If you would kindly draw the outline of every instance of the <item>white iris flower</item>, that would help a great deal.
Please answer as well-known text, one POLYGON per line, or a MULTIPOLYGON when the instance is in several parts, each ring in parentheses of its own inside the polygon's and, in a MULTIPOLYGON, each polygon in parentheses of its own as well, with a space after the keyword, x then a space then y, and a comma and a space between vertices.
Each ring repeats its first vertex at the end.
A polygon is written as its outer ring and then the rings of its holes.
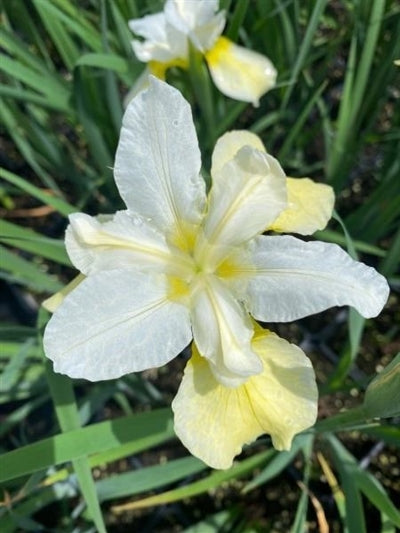
POLYGON ((333 209, 333 193, 330 187, 304 179, 287 179, 277 160, 267 153, 259 137, 247 131, 233 131, 219 138, 212 157, 212 186, 207 198, 204 181, 200 173, 201 159, 190 107, 178 91, 152 76, 149 89, 139 94, 126 109, 115 164, 115 180, 127 209, 108 217, 93 217, 80 213, 72 214, 66 236, 66 247, 72 262, 85 278, 65 296, 49 322, 44 335, 45 354, 54 361, 55 370, 77 379, 104 380, 166 364, 194 339, 192 356, 173 404, 176 432, 188 449, 214 468, 228 468, 243 445, 263 433, 270 433, 276 449, 289 449, 293 436, 315 422, 317 411, 317 390, 311 363, 299 348, 260 328, 254 319, 266 322, 287 322, 340 305, 353 305, 365 318, 379 314, 389 294, 386 280, 373 269, 351 259, 339 246, 318 242, 305 242, 291 236, 261 235, 266 230, 309 234, 325 226, 333 209))
POLYGON ((220 91, 229 97, 258 105, 259 98, 275 85, 277 73, 271 61, 263 55, 235 44, 221 34, 225 25, 225 11, 217 12, 219 0, 167 0, 162 12, 129 21, 129 27, 137 35, 143 38, 142 42, 135 39, 132 44, 137 58, 148 65, 129 95, 133 96, 146 85, 149 73, 165 80, 165 73, 168 68, 175 66, 186 68, 189 62, 189 43, 205 57, 212 79, 220 91))

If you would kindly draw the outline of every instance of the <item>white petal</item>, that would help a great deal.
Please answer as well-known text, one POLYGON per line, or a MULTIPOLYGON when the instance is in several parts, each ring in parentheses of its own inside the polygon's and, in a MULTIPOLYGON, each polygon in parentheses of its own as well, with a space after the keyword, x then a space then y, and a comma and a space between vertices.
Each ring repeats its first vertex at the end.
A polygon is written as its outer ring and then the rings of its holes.
POLYGON ((335 198, 333 189, 328 185, 315 182, 308 178, 287 178, 288 206, 279 216, 268 229, 278 232, 289 233, 298 233, 304 235, 309 235, 317 231, 325 228, 332 215, 335 198))
POLYGON ((50 320, 45 330, 44 341, 45 354, 54 361, 54 371, 76 378, 85 378, 93 381, 117 378, 125 374, 163 365, 179 353, 189 342, 191 338, 190 322, 187 308, 168 299, 169 284, 164 277, 151 276, 123 270, 101 272, 88 277, 73 291, 67 296, 50 320))
POLYGON ((182 33, 188 36, 196 48, 203 52, 211 48, 222 32, 225 24, 225 13, 222 11, 215 15, 218 8, 219 0, 198 0, 195 2, 188 2, 185 0, 167 0, 164 9, 165 16, 168 23, 182 33))
POLYGON ((253 333, 252 325, 248 315, 241 305, 233 297, 221 281, 213 276, 208 276, 199 280, 192 296, 192 305, 191 315, 194 340, 202 356, 208 359, 215 375, 218 380, 228 386, 236 386, 248 377, 261 371, 262 367, 258 358, 252 350, 250 345, 253 333))
POLYGON ((216 255, 223 252, 223 248, 238 245, 250 239, 265 229, 279 214, 286 206, 286 177, 278 162, 271 156, 249 146, 245 146, 238 151, 233 159, 225 164, 213 177, 213 183, 209 197, 209 208, 204 223, 204 232, 205 242, 199 241, 196 253, 199 261, 217 262, 216 255), (208 255, 208 259, 203 259, 204 255, 208 255), (211 246, 218 249, 207 249, 211 246))
POLYGON ((75 267, 86 275, 103 270, 109 270, 121 268, 130 268, 139 270, 181 274, 179 265, 185 263, 185 258, 181 252, 168 246, 163 235, 154 228, 146 221, 126 211, 120 211, 113 216, 112 220, 102 223, 97 218, 81 213, 70 215, 70 224, 67 229, 65 241, 68 254, 75 267))
POLYGON ((234 456, 240 453, 243 445, 251 442, 264 433, 271 434, 274 446, 280 450, 289 449, 294 435, 314 424, 317 413, 317 398, 318 394, 314 373, 309 360, 299 348, 272 334, 265 332, 261 337, 257 337, 253 342, 254 349, 261 358, 264 366, 262 373, 252 377, 242 385, 236 388, 227 388, 216 381, 205 359, 199 357, 195 350, 191 359, 188 363, 179 390, 172 404, 176 433, 189 451, 213 468, 225 469, 231 466, 234 456))
POLYGON ((187 226, 198 224, 201 220, 205 202, 205 188, 204 181, 199 173, 201 164, 200 153, 190 107, 178 90, 151 76, 149 90, 140 93, 129 105, 125 113, 115 163, 115 179, 121 195, 130 210, 144 217, 149 218, 158 229, 176 240, 185 240, 187 226))
POLYGON ((186 34, 197 27, 207 24, 212 20, 219 6, 219 0, 197 0, 196 2, 192 2, 185 0, 167 0, 164 9, 165 16, 169 23, 182 32, 186 34))
POLYGON ((224 28, 226 20, 225 16, 225 12, 221 11, 211 20, 203 25, 199 26, 189 33, 189 37, 192 42, 197 49, 204 53, 205 52, 213 47, 218 38, 221 34, 224 28))
POLYGON ((248 251, 252 261, 247 266, 237 267, 235 274, 239 284, 248 281, 247 290, 246 305, 256 319, 271 322, 287 322, 320 312, 331 307, 347 305, 354 307, 366 318, 374 317, 381 311, 388 298, 389 288, 385 278, 374 269, 354 260, 337 245, 320 242, 305 242, 290 236, 280 236, 272 237, 260 236, 248 245, 248 251))
POLYGON ((130 20, 128 24, 131 30, 136 34, 144 38, 144 41, 132 40, 132 46, 135 54, 138 59, 143 62, 156 61, 167 63, 178 57, 187 57, 187 40, 185 36, 167 23, 164 13, 156 13, 158 14, 149 15, 139 19, 130 20))
POLYGON ((252 103, 257 106, 262 95, 275 86, 277 74, 276 69, 268 58, 258 53, 235 44, 224 37, 220 37, 212 49, 206 53, 206 58, 209 68, 211 76, 215 84, 222 93, 232 98, 243 101, 252 103))
POLYGON ((212 158, 211 174, 214 182, 220 176, 220 172, 222 168, 228 161, 232 160, 240 149, 245 146, 250 146, 262 152, 266 152, 265 148, 260 138, 255 134, 246 130, 236 130, 225 133, 218 139, 213 151, 212 158))

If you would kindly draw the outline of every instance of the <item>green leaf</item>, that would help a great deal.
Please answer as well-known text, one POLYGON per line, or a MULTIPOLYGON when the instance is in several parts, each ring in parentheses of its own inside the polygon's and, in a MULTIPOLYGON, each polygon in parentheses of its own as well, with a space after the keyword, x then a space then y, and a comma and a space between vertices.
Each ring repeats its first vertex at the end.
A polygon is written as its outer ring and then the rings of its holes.
POLYGON ((109 53, 88 53, 90 54, 85 54, 79 57, 75 64, 75 67, 80 66, 88 66, 112 70, 116 72, 123 73, 127 72, 129 69, 129 62, 125 59, 115 54, 109 53))
MULTIPOLYGON (((297 507, 295 519, 290 533, 303 533, 306 529, 309 494, 307 490, 303 490, 297 507)), ((309 486, 313 462, 312 461, 312 456, 314 448, 314 438, 312 434, 302 436, 302 453, 303 451, 305 465, 303 479, 303 483, 305 487, 309 486)))
POLYGON ((228 38, 235 42, 237 41, 239 33, 240 28, 242 24, 249 6, 249 0, 242 0, 239 2, 237 2, 235 8, 231 17, 229 25, 225 33, 228 38))
POLYGON ((20 346, 19 351, 10 359, 8 363, 3 370, 0 383, 0 394, 10 391, 11 388, 14 387, 20 375, 23 366, 34 344, 35 340, 34 338, 30 338, 23 342, 20 346))
POLYGON ((312 441, 313 437, 312 435, 300 435, 295 438, 290 451, 286 451, 278 452, 274 449, 270 450, 270 459, 264 469, 249 483, 245 486, 242 492, 245 494, 250 491, 259 486, 266 483, 278 475, 293 461, 295 457, 308 441, 312 441))
POLYGON ((90 455, 108 451, 123 445, 133 444, 130 450, 132 454, 170 439, 174 436, 171 413, 169 409, 159 409, 151 412, 141 413, 91 425, 54 436, 9 452, 1 456, 0 482, 18 477, 79 458, 86 455, 90 455))
POLYGON ((264 462, 270 455, 269 450, 244 460, 233 466, 228 470, 215 472, 203 479, 182 487, 140 500, 114 507, 113 509, 116 513, 134 509, 165 504, 191 497, 201 494, 231 479, 235 479, 247 474, 264 462))
POLYGON ((346 498, 346 518, 348 522, 349 532, 365 531, 365 529, 359 529, 364 519, 359 491, 362 491, 365 496, 398 527, 400 527, 400 513, 394 506, 385 490, 375 477, 367 471, 362 469, 355 459, 341 443, 337 438, 332 435, 326 438, 331 447, 336 468, 337 468, 341 477, 342 483, 346 498))
POLYGON ((326 438, 330 446, 334 463, 336 468, 339 473, 341 484, 345 497, 345 506, 346 510, 345 517, 347 527, 349 533, 367 533, 366 524, 362 503, 361 495, 354 476, 354 458, 334 435, 328 435, 326 438))
POLYGON ((294 65, 291 69, 291 77, 281 105, 281 109, 284 109, 287 105, 293 91, 296 87, 296 83, 298 79, 299 75, 307 60, 312 43, 323 13, 327 3, 327 0, 316 0, 313 5, 313 10, 309 19, 306 31, 302 40, 296 57, 296 61, 294 65))
POLYGON ((207 466, 199 460, 193 457, 186 457, 178 460, 168 461, 167 463, 134 470, 134 471, 117 475, 101 480, 97 484, 98 494, 101 501, 130 496, 159 488, 168 484, 199 472, 207 468, 207 466))
POLYGON ((400 527, 400 512, 395 507, 391 501, 386 491, 376 478, 369 472, 361 469, 361 468, 354 466, 353 472, 354 478, 358 486, 363 493, 374 506, 386 515, 386 516, 395 526, 400 527))
POLYGON ((66 216, 77 211, 78 209, 65 201, 52 195, 33 185, 26 180, 3 168, 0 168, 0 176, 8 182, 14 185, 25 192, 41 201, 45 204, 53 207, 60 213, 65 216, 66 216))
POLYGON ((18 80, 24 83, 33 89, 44 95, 51 101, 53 106, 61 110, 68 111, 69 107, 68 100, 69 96, 69 92, 65 85, 54 78, 46 78, 46 83, 43 83, 43 74, 35 71, 29 67, 22 64, 16 60, 1 54, 0 59, 0 66, 1 70, 13 78, 18 80))
POLYGON ((25 285, 36 291, 44 291, 52 293, 61 289, 62 285, 59 281, 52 277, 44 271, 40 269, 40 266, 32 262, 26 260, 4 247, 0 245, 0 254, 2 258, 0 275, 2 278, 15 283, 25 285))
POLYGON ((367 388, 364 400, 364 408, 367 416, 372 418, 379 417, 391 417, 400 415, 400 353, 398 353, 391 363, 374 378, 367 388))
POLYGON ((7 244, 46 258, 67 266, 72 265, 67 255, 63 241, 58 240, 42 236, 31 229, 19 226, 4 220, 0 220, 0 242, 7 244))

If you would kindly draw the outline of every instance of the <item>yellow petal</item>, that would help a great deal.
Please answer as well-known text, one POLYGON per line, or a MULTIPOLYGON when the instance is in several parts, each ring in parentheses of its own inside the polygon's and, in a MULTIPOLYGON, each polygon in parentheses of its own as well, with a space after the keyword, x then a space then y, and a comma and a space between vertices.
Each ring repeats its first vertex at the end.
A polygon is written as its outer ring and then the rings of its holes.
POLYGON ((278 232, 293 233, 298 233, 304 235, 309 235, 318 230, 324 229, 332 215, 335 198, 333 189, 329 186, 325 184, 317 183, 308 178, 287 178, 288 206, 279 216, 268 229, 278 232))
POLYGON ((197 349, 193 348, 193 355, 186 367, 184 376, 177 395, 172 404, 175 417, 175 431, 183 443, 192 453, 213 468, 224 469, 231 467, 234 456, 240 453, 243 445, 251 442, 264 433, 270 433, 274 446, 279 450, 288 450, 295 435, 315 423, 317 412, 317 390, 314 373, 310 362, 301 349, 265 330, 256 334, 252 346, 262 360, 264 368, 262 373, 252 377, 242 385, 236 388, 227 388, 216 381, 206 360, 199 356, 197 349))
POLYGON ((213 468, 226 469, 231 466, 234 456, 240 453, 244 443, 248 443, 264 432, 251 410, 245 388, 241 386, 237 388, 228 388, 221 385, 217 382, 206 359, 200 356, 194 347, 192 357, 186 366, 184 376, 177 394, 172 403, 172 408, 174 412, 174 424, 176 434, 191 453, 213 468))
POLYGON ((246 130, 233 130, 222 135, 217 141, 212 156, 211 174, 214 183, 220 174, 220 172, 224 165, 235 157, 238 151, 245 146, 250 146, 262 152, 266 152, 265 148, 260 138, 255 134, 246 130))
POLYGON ((275 448, 279 450, 289 450, 293 439, 296 434, 310 427, 315 423, 317 416, 318 389, 315 380, 315 375, 310 361, 303 351, 297 346, 292 344, 272 333, 265 331, 254 338, 252 346, 264 363, 264 372, 257 376, 252 377, 245 385, 254 412, 265 433, 270 433, 275 448))
POLYGON ((237 45, 225 37, 220 37, 216 42, 213 48, 206 53, 205 55, 210 71, 211 76, 215 84, 222 93, 232 98, 243 101, 252 103, 257 107, 259 98, 274 86, 277 74, 276 70, 270 60, 261 54, 237 45))
POLYGON ((50 297, 43 301, 41 305, 49 312, 54 313, 56 309, 60 306, 62 302, 68 294, 78 286, 85 278, 84 274, 79 274, 62 289, 50 297))

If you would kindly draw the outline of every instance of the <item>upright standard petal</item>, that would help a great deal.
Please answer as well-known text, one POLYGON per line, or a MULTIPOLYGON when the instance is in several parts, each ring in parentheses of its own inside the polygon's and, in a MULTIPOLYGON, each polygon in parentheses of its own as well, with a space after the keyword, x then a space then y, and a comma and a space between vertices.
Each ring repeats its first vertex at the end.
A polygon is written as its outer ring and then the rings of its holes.
POLYGON ((266 57, 258 53, 237 45, 224 37, 220 37, 212 49, 207 52, 205 56, 207 61, 211 76, 215 84, 221 92, 230 97, 239 100, 253 103, 254 106, 258 106, 260 97, 275 86, 277 74, 276 70, 271 61, 266 57))
POLYGON ((198 0, 195 2, 189 2, 186 0, 167 0, 165 4, 164 11, 167 20, 183 33, 187 33, 197 27, 209 23, 214 17, 219 5, 219 0, 198 0))
POLYGON ((189 267, 188 263, 189 259, 177 249, 173 249, 167 244, 164 236, 148 222, 134 215, 128 211, 120 211, 115 214, 112 219, 102 223, 99 219, 82 213, 76 213, 70 216, 70 224, 67 229, 65 240, 67 251, 71 261, 78 270, 87 275, 103 270, 109 270, 121 268, 168 273, 178 275, 185 272, 181 270, 189 267))
POLYGON ((260 361, 251 348, 251 341, 253 334, 253 329, 251 321, 243 307, 239 302, 235 300, 223 283, 213 275, 200 277, 193 288, 191 307, 191 317, 194 340, 202 356, 209 360, 213 373, 220 382, 227 386, 236 386, 252 375, 256 374, 263 369, 260 361))
POLYGON ((245 146, 250 146, 259 151, 267 153, 266 152, 264 145, 258 135, 246 130, 234 130, 226 133, 220 137, 217 141, 212 154, 211 173, 213 177, 213 181, 217 180, 221 174, 219 173, 225 164, 233 159, 241 148, 245 146))
POLYGON ((314 424, 317 416, 317 399, 318 393, 313 370, 310 361, 298 347, 268 332, 264 332, 253 340, 253 348, 260 357, 264 367, 262 373, 252 377, 238 388, 227 388, 216 381, 206 360, 202 359, 195 351, 185 370, 184 376, 176 397, 171 405, 175 416, 175 431, 183 443, 192 453, 213 468, 224 469, 231 467, 234 456, 240 453, 243 445, 251 442, 264 433, 270 433, 274 446, 279 450, 288 450, 295 435, 314 424))
POLYGON ((288 206, 279 216, 268 229, 278 232, 289 233, 298 233, 304 235, 309 235, 317 231, 325 228, 332 215, 335 198, 333 189, 328 185, 315 182, 308 178, 287 178, 288 206))
POLYGON ((190 342, 191 334, 189 315, 187 308, 180 304, 169 299, 169 284, 164 276, 152 276, 125 270, 102 271, 90 276, 80 283, 76 289, 67 296, 50 320, 46 328, 44 338, 45 355, 54 361, 54 370, 74 378, 83 378, 94 381, 117 378, 125 374, 163 365, 172 359, 190 342))
MULTIPOLYGON (((334 205, 334 191, 330 186, 315 182, 308 178, 286 178, 286 184, 288 199, 288 204, 271 226, 264 228, 279 232, 291 232, 308 235, 324 228, 331 217, 334 205)), ((217 179, 220 171, 224 164, 234 157, 243 146, 250 146, 266 154, 266 150, 260 138, 253 132, 242 130, 228 132, 218 139, 212 155, 212 162, 211 175, 217 179)))
MULTIPOLYGON (((278 162, 271 156, 249 146, 244 146, 236 154, 232 160, 228 162, 217 172, 213 176, 213 183, 209 197, 209 209, 204 221, 204 243, 200 239, 196 252, 200 258, 207 254, 217 254, 225 247, 236 246, 252 238, 264 230, 267 225, 271 224, 279 214, 286 206, 286 177, 278 162)), ((210 264, 217 261, 213 257, 209 256, 206 261, 210 264)))
POLYGON ((152 221, 155 226, 172 240, 184 244, 187 240, 188 229, 201 221, 205 203, 205 185, 200 173, 201 159, 190 107, 178 91, 165 83, 150 76, 150 86, 148 90, 141 93, 130 103, 125 113, 115 163, 115 179, 122 198, 130 210, 152 221))
POLYGON ((320 312, 331 307, 347 305, 354 307, 366 318, 374 317, 381 311, 388 298, 389 288, 385 278, 374 269, 354 260, 337 245, 320 242, 305 242, 290 236, 259 236, 247 246, 248 257, 243 251, 243 265, 238 267, 240 260, 239 254, 235 259, 235 272, 232 281, 242 287, 247 282, 244 298, 248 309, 256 319, 269 322, 287 322, 320 312))
POLYGON ((139 60, 144 62, 155 61, 166 63, 178 57, 187 57, 187 48, 186 37, 179 32, 167 23, 164 13, 157 13, 155 14, 146 16, 142 18, 130 20, 128 24, 132 32, 144 38, 144 41, 133 40, 132 45, 135 55, 139 60))
POLYGON ((185 0, 167 0, 164 9, 165 16, 168 23, 190 39, 195 47, 202 52, 204 52, 212 47, 222 32, 225 24, 225 11, 215 14, 218 8, 219 0, 198 0, 195 2, 188 2, 185 0))

